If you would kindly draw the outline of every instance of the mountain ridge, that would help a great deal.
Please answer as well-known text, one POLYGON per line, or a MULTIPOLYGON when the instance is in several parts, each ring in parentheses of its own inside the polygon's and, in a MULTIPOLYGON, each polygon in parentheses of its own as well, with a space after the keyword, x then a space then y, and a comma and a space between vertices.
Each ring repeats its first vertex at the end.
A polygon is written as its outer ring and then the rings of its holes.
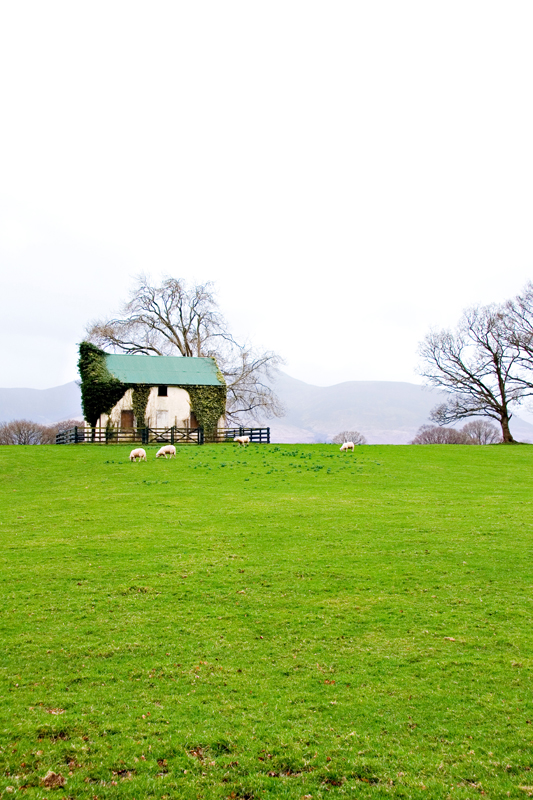
MULTIPOLYGON (((324 387, 314 386, 294 378, 278 370, 270 384, 286 408, 284 416, 263 421, 271 427, 271 437, 273 441, 301 442, 328 441, 343 430, 359 430, 372 444, 405 444, 412 440, 421 425, 430 423, 429 415, 433 407, 443 400, 445 395, 437 390, 421 385, 404 382, 380 381, 348 381, 324 387)), ((533 441, 533 426, 514 414, 511 423, 512 434, 522 441, 533 441)))
MULTIPOLYGON (((371 444, 405 444, 412 440, 420 426, 429 423, 430 410, 443 398, 443 394, 427 387, 406 382, 380 381, 347 381, 324 387, 309 384, 278 370, 270 383, 285 406, 285 413, 281 418, 262 419, 261 424, 270 426, 272 442, 300 443, 329 441, 342 430, 359 430, 371 444)), ((67 419, 82 419, 80 386, 75 381, 49 389, 36 389, 0 388, 0 423, 23 418, 44 424, 52 424, 67 419)), ((511 430, 515 438, 521 441, 533 441, 533 426, 515 414, 511 421, 511 430)))
POLYGON ((26 419, 43 424, 49 425, 67 419, 83 418, 81 406, 81 391, 79 385, 73 381, 63 385, 46 389, 14 388, 0 388, 0 422, 7 422, 14 419, 26 419))

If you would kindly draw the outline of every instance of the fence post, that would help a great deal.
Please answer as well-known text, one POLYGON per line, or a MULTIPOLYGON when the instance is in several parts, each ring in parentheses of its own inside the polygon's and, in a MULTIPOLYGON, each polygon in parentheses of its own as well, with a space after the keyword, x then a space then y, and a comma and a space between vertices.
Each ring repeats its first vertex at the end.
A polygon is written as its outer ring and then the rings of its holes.
POLYGON ((200 426, 198 429, 198 444, 204 444, 204 430, 203 426, 200 426))
POLYGON ((175 426, 172 426, 171 429, 171 444, 175 444, 174 443, 175 426))
POLYGON ((267 427, 267 443, 270 444, 270 427, 267 427))
POLYGON ((74 431, 74 441, 77 445, 78 441, 78 426, 75 426, 74 431))

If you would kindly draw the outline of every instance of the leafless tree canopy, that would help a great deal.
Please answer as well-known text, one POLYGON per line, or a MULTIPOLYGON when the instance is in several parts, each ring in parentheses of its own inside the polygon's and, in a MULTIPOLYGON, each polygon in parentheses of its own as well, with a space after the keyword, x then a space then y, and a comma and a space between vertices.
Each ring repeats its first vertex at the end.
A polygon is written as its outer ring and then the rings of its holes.
POLYGON ((227 387, 227 419, 237 421, 243 419, 263 417, 282 416, 284 412, 283 405, 268 383, 273 377, 273 371, 282 361, 278 355, 271 351, 259 351, 250 346, 239 346, 235 342, 234 346, 222 345, 217 354, 213 354, 226 381, 227 387))
POLYGON ((475 307, 465 312, 457 330, 453 332, 447 330, 428 334, 420 347, 422 362, 421 373, 431 385, 445 390, 449 396, 448 400, 432 410, 431 419, 441 425, 474 416, 490 417, 500 424, 504 442, 514 442, 509 429, 509 422, 513 405, 519 404, 531 391, 522 378, 519 350, 510 338, 503 306, 490 305, 483 307, 475 307))
POLYGON ((411 444, 472 444, 468 437, 462 431, 447 427, 423 425, 419 429, 411 444))
POLYGON ((425 425, 421 426, 411 444, 457 444, 480 445, 492 444, 501 442, 501 437, 496 427, 486 420, 481 419, 470 421, 460 429, 456 429, 448 427, 425 425))
POLYGON ((357 445, 361 445, 366 444, 366 439, 364 435, 357 431, 343 431, 335 436, 332 441, 335 444, 342 444, 350 441, 357 445))
POLYGON ((518 350, 518 360, 522 370, 519 377, 527 388, 533 388, 533 283, 529 282, 515 299, 507 302, 504 307, 504 316, 506 333, 509 343, 518 350))
POLYGON ((134 354, 171 355, 214 357, 226 381, 228 395, 227 420, 237 422, 243 419, 283 415, 283 408, 268 383, 273 369, 283 362, 275 352, 257 350, 249 345, 237 343, 229 331, 229 326, 219 310, 211 282, 190 287, 182 280, 166 277, 159 286, 153 285, 147 276, 141 275, 117 319, 93 321, 87 328, 87 340, 104 349, 134 354))
POLYGON ((26 445, 41 444, 44 426, 34 422, 22 419, 0 424, 0 444, 22 444, 26 445))
POLYGON ((470 439, 472 444, 481 445, 495 444, 501 442, 501 435, 496 426, 486 420, 478 419, 469 422, 462 427, 461 433, 470 439))
POLYGON ((32 421, 21 419, 0 424, 0 445, 28 445, 55 444, 56 433, 61 430, 82 424, 76 420, 69 420, 49 426, 40 424, 32 421))
POLYGON ((128 301, 122 307, 120 316, 109 320, 92 322, 87 328, 88 340, 101 347, 133 354, 208 356, 216 349, 215 339, 227 337, 225 321, 219 313, 211 282, 189 288, 184 281, 168 277, 163 280, 160 286, 153 286, 147 276, 140 275, 128 301))

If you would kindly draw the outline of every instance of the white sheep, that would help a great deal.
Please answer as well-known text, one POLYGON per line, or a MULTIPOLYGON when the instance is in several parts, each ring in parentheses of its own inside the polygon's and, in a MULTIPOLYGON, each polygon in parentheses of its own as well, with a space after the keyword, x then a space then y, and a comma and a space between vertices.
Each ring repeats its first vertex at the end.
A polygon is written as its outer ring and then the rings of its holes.
POLYGON ((141 460, 147 461, 146 452, 143 448, 137 448, 132 450, 129 457, 129 461, 138 461, 136 460, 143 461, 141 460))
POLYGON ((350 441, 348 442, 344 442, 340 448, 340 452, 349 450, 354 451, 354 443, 350 441))
POLYGON ((240 445, 245 446, 250 443, 250 437, 248 436, 238 436, 240 437, 235 437, 233 441, 239 443, 240 445))
POLYGON ((176 456, 176 449, 174 445, 167 445, 160 448, 156 455, 156 458, 163 457, 167 458, 167 454, 171 458, 176 456))

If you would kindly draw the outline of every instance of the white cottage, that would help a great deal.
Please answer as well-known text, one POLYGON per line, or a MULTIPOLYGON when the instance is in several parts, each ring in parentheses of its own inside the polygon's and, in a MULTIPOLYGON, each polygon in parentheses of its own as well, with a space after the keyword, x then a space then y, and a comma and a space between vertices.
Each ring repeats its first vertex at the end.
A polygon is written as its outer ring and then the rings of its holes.
MULTIPOLYGON (((105 365, 110 375, 129 387, 108 414, 101 413, 95 427, 106 427, 109 423, 116 428, 132 428, 140 425, 152 428, 188 427, 193 428, 198 427, 198 421, 192 409, 191 396, 194 387, 226 387, 214 358, 136 355, 102 353, 105 358, 105 365), (147 400, 143 420, 137 420, 135 410, 138 406, 133 395, 142 393, 147 400)), ((223 414, 218 421, 218 426, 223 428, 224 420, 223 414)))

